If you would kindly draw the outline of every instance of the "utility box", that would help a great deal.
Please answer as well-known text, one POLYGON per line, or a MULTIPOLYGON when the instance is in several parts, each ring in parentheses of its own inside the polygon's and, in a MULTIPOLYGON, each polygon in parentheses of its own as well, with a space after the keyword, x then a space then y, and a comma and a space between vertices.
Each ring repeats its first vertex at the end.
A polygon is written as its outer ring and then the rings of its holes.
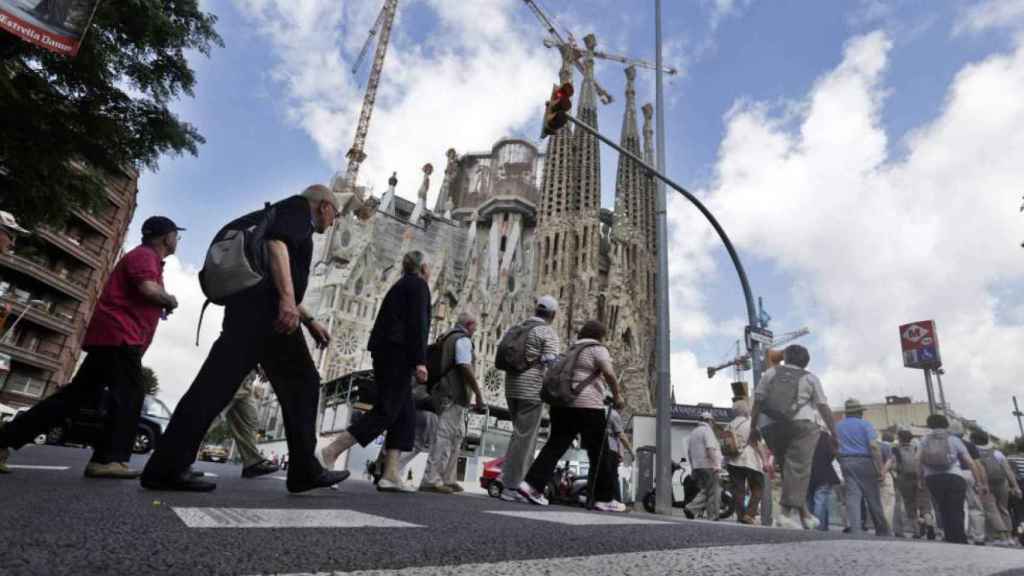
POLYGON ((650 445, 640 447, 636 449, 636 456, 637 478, 636 488, 634 493, 636 501, 641 502, 652 489, 653 491, 655 484, 655 447, 650 445))

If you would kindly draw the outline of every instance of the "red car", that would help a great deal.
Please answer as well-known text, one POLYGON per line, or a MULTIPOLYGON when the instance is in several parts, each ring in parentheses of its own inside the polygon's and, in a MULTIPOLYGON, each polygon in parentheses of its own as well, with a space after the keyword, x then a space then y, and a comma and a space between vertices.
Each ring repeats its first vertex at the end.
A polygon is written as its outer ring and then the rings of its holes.
POLYGON ((487 491, 489 496, 496 498, 499 497, 504 487, 499 479, 502 467, 505 457, 501 457, 490 461, 484 465, 484 469, 480 478, 480 486, 487 491))

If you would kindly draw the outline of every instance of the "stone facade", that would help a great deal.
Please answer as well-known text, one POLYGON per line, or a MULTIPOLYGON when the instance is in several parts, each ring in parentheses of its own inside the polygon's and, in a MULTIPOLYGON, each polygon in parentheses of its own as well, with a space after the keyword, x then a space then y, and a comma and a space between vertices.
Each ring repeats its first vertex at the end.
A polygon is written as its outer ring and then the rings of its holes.
MULTIPOLYGON (((318 237, 311 281, 305 304, 330 328, 335 340, 317 359, 325 382, 372 365, 365 348, 375 313, 388 288, 399 277, 402 254, 415 248, 424 252, 432 269, 433 337, 448 328, 462 309, 477 315, 480 325, 474 341, 477 357, 476 371, 489 406, 505 407, 504 375, 492 367, 498 341, 509 327, 531 316, 537 296, 550 293, 561 302, 556 327, 565 344, 573 341, 575 333, 587 319, 601 319, 609 328, 608 344, 623 384, 630 412, 652 413, 650 386, 653 372, 654 324, 653 186, 650 176, 627 161, 619 161, 614 211, 602 210, 599 143, 594 137, 567 127, 548 140, 546 153, 530 142, 517 139, 501 139, 487 152, 459 154, 450 149, 434 209, 427 209, 426 200, 433 168, 426 165, 415 204, 396 195, 397 180, 393 176, 372 219, 343 218, 328 235, 318 237)), ((653 156, 649 106, 644 109, 645 125, 643 142, 638 129, 633 69, 629 69, 622 144, 639 156, 653 156)), ((585 70, 576 117, 597 127, 597 103, 593 75, 593 46, 591 42, 581 57, 585 70)), ((563 54, 562 81, 572 80, 571 54, 563 54)))

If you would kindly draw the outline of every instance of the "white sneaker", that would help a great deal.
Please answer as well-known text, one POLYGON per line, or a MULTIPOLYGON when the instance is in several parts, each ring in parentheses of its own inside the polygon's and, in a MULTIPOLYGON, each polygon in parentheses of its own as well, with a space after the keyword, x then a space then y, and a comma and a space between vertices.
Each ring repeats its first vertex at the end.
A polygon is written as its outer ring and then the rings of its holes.
POLYGON ((773 526, 781 528, 803 530, 804 528, 803 524, 796 518, 784 513, 776 515, 773 526))
POLYGON ((816 530, 820 526, 820 522, 817 517, 812 515, 808 515, 802 522, 803 528, 807 530, 816 530))
POLYGON ((537 505, 544 506, 550 505, 548 501, 543 494, 537 491, 529 484, 525 481, 522 481, 518 487, 517 492, 529 501, 537 505))
POLYGON ((517 491, 506 488, 504 488, 499 496, 501 500, 508 502, 529 503, 529 501, 517 491))
POLYGON ((622 503, 614 500, 607 502, 596 502, 594 506, 596 510, 604 512, 626 512, 627 510, 626 506, 622 503))
POLYGON ((409 484, 402 482, 396 482, 382 477, 378 482, 377 489, 382 492, 394 492, 413 493, 417 492, 417 488, 409 484))

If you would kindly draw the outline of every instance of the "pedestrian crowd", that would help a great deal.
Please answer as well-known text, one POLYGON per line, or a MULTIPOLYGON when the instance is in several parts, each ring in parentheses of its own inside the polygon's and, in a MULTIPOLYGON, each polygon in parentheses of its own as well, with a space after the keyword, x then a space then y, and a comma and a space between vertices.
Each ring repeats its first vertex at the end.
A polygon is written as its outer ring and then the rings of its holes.
MULTIPOLYGON (((181 228, 160 215, 144 221, 141 244, 120 258, 104 288, 81 344, 86 356, 71 383, 0 428, 0 473, 5 473, 10 449, 17 449, 98 398, 105 398, 105 428, 84 471, 86 478, 138 478, 146 489, 205 492, 217 487, 191 468, 206 432, 218 417, 224 418, 240 450, 245 479, 277 472, 282 463, 265 459, 255 445, 256 421, 252 385, 258 374, 270 382, 280 403, 287 437, 287 490, 297 492, 333 486, 350 475, 334 467, 356 443, 365 447, 384 434, 383 451, 374 466, 375 483, 380 492, 461 492, 457 471, 469 410, 487 410, 474 369, 477 319, 469 309, 459 313, 455 324, 430 343, 430 269, 422 251, 404 253, 399 277, 380 304, 367 346, 372 358, 375 398, 372 407, 322 449, 317 450, 316 418, 320 380, 300 325, 320 348, 330 344, 331 334, 303 305, 313 256, 313 233, 325 233, 344 210, 331 190, 318 185, 228 223, 215 237, 199 279, 208 301, 225 307, 222 330, 142 471, 127 466, 144 396, 141 361, 161 320, 178 308, 177 299, 163 288, 163 260, 176 252, 181 228), (425 470, 418 487, 408 482, 411 461, 427 453, 425 470)), ((734 419, 720 427, 708 410, 686 441, 693 493, 685 501, 686 514, 719 521, 727 488, 738 523, 757 524, 766 505, 773 508, 773 524, 783 528, 828 530, 836 508, 846 533, 874 530, 876 535, 1012 546, 1019 519, 1010 502, 1021 503, 1021 487, 1008 460, 979 429, 966 436, 941 413, 927 417, 928 433, 917 439, 908 428, 881 435, 863 416, 865 409, 856 399, 846 400, 843 420, 834 419, 821 381, 809 370, 810 356, 804 346, 794 345, 767 353, 768 367, 753 394, 734 397, 734 419)), ((495 367, 506 372, 505 391, 512 430, 499 479, 501 500, 546 506, 559 461, 574 444, 586 450, 589 459, 588 500, 599 511, 625 512, 617 473, 626 453, 633 453, 620 413, 625 405, 602 322, 585 320, 566 349, 553 327, 560 307, 554 296, 538 297, 532 316, 506 330, 496 350, 495 367), (546 411, 551 432, 538 454, 536 442, 546 411)), ((23 230, 7 212, 0 212, 0 253, 9 251, 23 230)))

